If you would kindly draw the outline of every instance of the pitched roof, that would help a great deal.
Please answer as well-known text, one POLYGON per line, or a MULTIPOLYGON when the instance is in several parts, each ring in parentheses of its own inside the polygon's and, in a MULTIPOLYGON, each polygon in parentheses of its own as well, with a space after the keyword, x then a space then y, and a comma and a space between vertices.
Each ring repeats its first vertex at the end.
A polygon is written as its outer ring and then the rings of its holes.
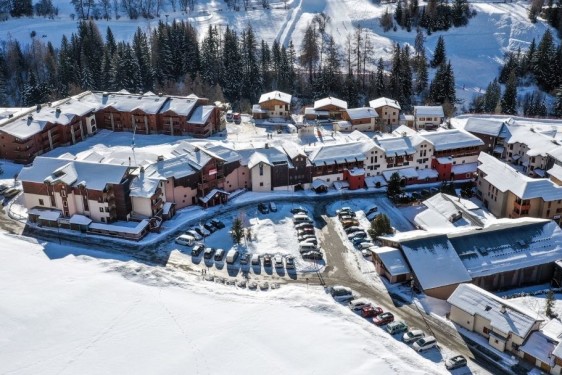
POLYGON ((502 333, 507 337, 508 333, 513 333, 520 337, 526 338, 536 322, 543 320, 532 317, 535 315, 511 303, 507 300, 502 299, 472 284, 460 284, 447 301, 460 309, 473 316, 478 315, 490 321, 490 325, 493 329, 502 333))
POLYGON ((376 109, 384 106, 388 106, 396 109, 401 110, 401 108, 399 102, 393 99, 390 99, 385 97, 381 97, 376 99, 369 101, 369 106, 376 109))
POLYGON ((444 114, 442 106, 414 106, 414 115, 417 116, 430 116, 445 117, 444 114))
POLYGON ((387 270, 391 275, 396 276, 410 273, 411 271, 400 250, 392 247, 383 246, 374 249, 374 251, 382 262, 387 270))
POLYGON ((557 179, 562 181, 562 166, 555 164, 554 164, 551 169, 547 170, 548 175, 554 177, 557 179))
POLYGON ((348 105, 346 101, 339 99, 331 97, 327 97, 316 101, 314 103, 314 109, 318 109, 326 106, 331 105, 338 107, 342 109, 347 109, 348 105))
POLYGON ((216 107, 211 105, 207 105, 203 106, 200 106, 195 109, 192 114, 188 121, 189 123, 194 124, 198 124, 202 125, 206 123, 208 120, 213 111, 216 107))
POLYGON ((309 154, 309 158, 313 165, 336 164, 334 163, 342 164, 350 162, 362 161, 366 159, 363 151, 361 142, 351 142, 348 143, 325 145, 315 149, 309 154))
POLYGON ((197 104, 197 99, 189 98, 171 97, 165 101, 164 105, 160 108, 160 113, 164 113, 169 111, 182 116, 189 116, 197 104))
POLYGON ((464 128, 468 132, 488 135, 495 136, 495 137, 499 136, 504 126, 505 122, 501 119, 472 117, 468 119, 464 128))
POLYGON ((269 92, 261 95, 259 100, 259 104, 271 100, 278 100, 288 104, 292 103, 291 102, 292 96, 289 94, 279 91, 275 91, 269 92))
POLYGON ((475 136, 465 131, 457 129, 447 130, 421 133, 420 136, 425 139, 433 145, 436 151, 451 150, 459 148, 480 146, 484 144, 482 140, 475 136))
POLYGON ((95 163, 80 161, 71 161, 64 159, 45 157, 37 157, 31 166, 24 167, 18 177, 22 181, 26 181, 39 183, 50 182, 63 182, 70 186, 85 185, 88 189, 97 190, 103 190, 107 184, 120 184, 128 171, 129 167, 120 165, 95 163))
POLYGON ((377 112, 372 108, 368 107, 363 107, 359 108, 347 109, 347 113, 349 117, 353 120, 357 119, 372 118, 377 118, 378 116, 377 112))
POLYGON ((397 137, 389 137, 383 138, 375 137, 374 140, 375 144, 382 148, 387 156, 397 156, 412 155, 416 153, 416 149, 414 143, 414 139, 410 136, 399 136, 397 137))
POLYGON ((550 201, 562 199, 562 188, 550 180, 545 178, 534 179, 520 173, 508 164, 501 161, 481 151, 478 160, 481 164, 477 168, 485 174, 484 179, 496 188, 502 192, 510 191, 518 197, 522 199, 526 199, 541 198, 545 201, 550 201))

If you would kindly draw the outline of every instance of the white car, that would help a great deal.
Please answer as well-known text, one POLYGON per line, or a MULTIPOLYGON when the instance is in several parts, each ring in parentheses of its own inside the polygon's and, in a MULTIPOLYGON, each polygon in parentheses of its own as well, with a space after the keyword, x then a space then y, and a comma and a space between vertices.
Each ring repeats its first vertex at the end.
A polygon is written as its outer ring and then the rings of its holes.
POLYGON ((182 234, 175 239, 175 242, 181 245, 188 246, 193 246, 195 242, 195 238, 193 236, 186 234, 182 234))
POLYGON ((193 229, 191 230, 186 231, 186 233, 194 238, 198 241, 202 240, 203 237, 198 233, 194 230, 193 229))
POLYGON ((420 352, 433 348, 437 346, 437 342, 434 336, 428 336, 423 338, 422 338, 415 342, 413 346, 413 347, 415 351, 420 352))
POLYGON ((359 298, 349 302, 349 307, 351 310, 356 312, 361 310, 363 308, 369 306, 371 306, 371 302, 363 298, 359 298))
POLYGON ((346 287, 342 286, 334 286, 329 288, 330 293, 334 299, 335 300, 339 302, 343 302, 348 301, 354 299, 354 296, 352 290, 346 287))
POLYGON ((425 337, 425 333, 421 330, 417 329, 413 329, 403 334, 402 340, 403 342, 408 344, 419 340, 420 339, 425 337))

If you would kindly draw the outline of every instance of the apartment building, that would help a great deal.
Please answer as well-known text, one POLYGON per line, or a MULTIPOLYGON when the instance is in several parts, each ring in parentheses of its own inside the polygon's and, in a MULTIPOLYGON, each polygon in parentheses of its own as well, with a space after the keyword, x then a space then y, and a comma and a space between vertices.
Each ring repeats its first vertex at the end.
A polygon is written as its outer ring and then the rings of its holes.
POLYGON ((379 118, 379 122, 381 126, 381 131, 387 129, 392 132, 392 126, 398 126, 399 124, 400 115, 401 107, 398 101, 384 97, 382 97, 369 101, 369 106, 375 110, 378 114, 379 118))
POLYGON ((445 117, 442 106, 414 106, 414 120, 415 128, 419 130, 424 129, 429 129, 427 130, 435 129, 444 122, 445 117))
POLYGON ((253 106, 252 113, 254 119, 262 119, 273 118, 286 119, 290 118, 291 112, 291 105, 292 95, 278 91, 273 91, 268 93, 262 94, 259 100, 259 104, 253 106))

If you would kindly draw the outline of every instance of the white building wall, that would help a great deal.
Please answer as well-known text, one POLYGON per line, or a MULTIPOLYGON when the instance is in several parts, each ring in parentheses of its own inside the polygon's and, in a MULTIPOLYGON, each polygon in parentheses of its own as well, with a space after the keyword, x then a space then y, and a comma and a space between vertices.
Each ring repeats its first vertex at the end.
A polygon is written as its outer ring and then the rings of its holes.
POLYGON ((108 208, 109 206, 107 202, 100 203, 96 200, 90 200, 92 199, 88 200, 88 204, 90 208, 90 217, 93 221, 100 222, 107 222, 108 217, 109 219, 110 214, 109 212, 105 212, 105 208, 108 208), (102 211, 99 211, 101 207, 102 211), (103 218, 104 220, 101 219, 103 218))
POLYGON ((138 214, 143 215, 148 217, 152 217, 151 199, 150 198, 140 197, 131 197, 132 209, 132 211, 138 214))
POLYGON ((267 164, 263 164, 263 175, 260 175, 260 169, 259 165, 255 165, 251 170, 252 191, 261 192, 270 191, 272 190, 271 175, 271 167, 267 164))

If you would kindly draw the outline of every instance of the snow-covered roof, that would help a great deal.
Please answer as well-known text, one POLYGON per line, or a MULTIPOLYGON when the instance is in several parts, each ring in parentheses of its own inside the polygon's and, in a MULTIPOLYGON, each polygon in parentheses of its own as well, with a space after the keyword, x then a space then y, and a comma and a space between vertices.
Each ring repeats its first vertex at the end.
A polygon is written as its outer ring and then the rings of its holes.
POLYGON ((25 112, 19 112, 11 118, 0 121, 0 131, 11 135, 20 139, 26 139, 41 132, 47 125, 52 124, 68 125, 75 118, 75 114, 58 112, 55 108, 49 107, 44 107, 39 110, 40 111, 27 109, 25 112))
POLYGON ((401 109, 399 102, 395 100, 384 97, 382 97, 369 101, 369 106, 376 109, 384 106, 388 106, 399 110, 401 109))
POLYGON ((312 182, 311 187, 314 189, 316 189, 320 187, 328 187, 331 185, 327 183, 327 182, 322 179, 316 179, 312 182))
POLYGON ((429 116, 444 117, 444 114, 442 106, 414 106, 414 116, 429 116))
POLYGON ((357 108, 347 109, 347 113, 350 119, 352 120, 370 118, 377 118, 378 116, 377 112, 372 108, 368 107, 360 107, 362 108, 357 108))
POLYGON ((475 163, 471 163, 459 164, 453 165, 451 171, 456 175, 464 174, 469 173, 476 173, 478 166, 478 162, 473 162, 475 163))
POLYGON ((60 181, 72 186, 83 185, 92 190, 103 190, 107 184, 120 184, 122 180, 127 173, 129 167, 120 165, 93 163, 81 161, 71 161, 63 159, 44 157, 37 157, 31 166, 27 166, 22 169, 18 177, 22 181, 41 183, 48 181, 55 182, 60 181))
POLYGON ((538 359, 542 362, 547 364, 550 366, 554 366, 555 358, 551 354, 558 345, 558 342, 553 340, 545 335, 543 332, 537 331, 533 331, 523 345, 519 347, 520 351, 534 358, 538 359))
POLYGON ((562 231, 555 222, 548 220, 524 218, 500 221, 478 230, 472 229, 465 232, 455 232, 449 234, 449 240, 462 261, 468 272, 473 278, 530 267, 538 265, 551 263, 558 259, 562 259, 562 231))
POLYGON ((195 109, 192 114, 188 121, 189 123, 194 124, 202 125, 206 123, 216 107, 215 107, 211 105, 207 105, 203 106, 200 106, 195 109))
POLYGON ((197 103, 197 99, 188 98, 174 97, 170 97, 165 102, 161 108, 160 113, 172 112, 178 115, 187 117, 191 114, 197 103))
POLYGON ((158 179, 152 179, 148 177, 143 173, 134 178, 130 185, 130 196, 132 197, 151 198, 155 193, 159 186, 160 180, 158 179))
POLYGON ((472 279, 452 245, 445 234, 440 234, 423 232, 417 238, 407 239, 400 242, 402 250, 420 285, 424 289, 429 289, 466 282, 470 282, 472 279))
POLYGON ((138 235, 144 231, 149 224, 149 220, 145 219, 137 223, 135 222, 123 222, 121 221, 109 224, 100 223, 96 222, 92 222, 89 226, 90 229, 111 232, 116 232, 126 234, 138 235))
POLYGON ((338 164, 351 163, 358 161, 364 161, 365 157, 360 142, 324 145, 313 150, 308 156, 313 165, 333 164, 338 163, 338 164))
POLYGON ((167 100, 168 97, 135 95, 122 90, 122 91, 115 93, 108 93, 94 92, 80 98, 80 102, 87 103, 104 108, 110 107, 121 112, 127 112, 140 111, 147 114, 157 114, 160 110, 167 100))
POLYGON ((299 156, 303 156, 306 157, 306 154, 302 148, 295 143, 293 142, 285 142, 281 145, 283 149, 289 157, 290 159, 294 159, 299 156))
POLYGON ((457 129, 450 129, 452 130, 447 130, 431 132, 427 132, 420 135, 434 146, 435 151, 452 150, 460 148, 480 146, 484 144, 482 140, 475 136, 465 131, 457 129))
POLYGON ((316 110, 324 107, 330 105, 343 109, 347 109, 348 106, 346 101, 339 99, 331 97, 327 97, 316 101, 314 103, 314 109, 316 110))
POLYGON ((329 112, 328 111, 316 110, 315 108, 311 107, 306 107, 304 113, 305 111, 305 115, 309 115, 324 116, 328 116, 329 114, 329 112))
POLYGON ((351 177, 352 176, 364 176, 365 174, 365 169, 361 168, 353 168, 349 170, 348 171, 351 177))
POLYGON ((414 167, 408 167, 406 168, 397 169, 391 170, 387 170, 382 173, 384 177, 388 182, 394 173, 398 173, 401 179, 402 178, 411 179, 419 177, 418 172, 414 167))
POLYGON ((553 167, 548 170, 547 171, 548 175, 553 177, 561 181, 562 181, 562 166, 555 164, 554 163, 553 167))
POLYGON ((375 144, 382 148, 388 158, 389 157, 411 155, 415 154, 416 150, 414 143, 414 140, 412 136, 399 136, 397 137, 384 137, 386 138, 375 137, 374 140, 375 144))
POLYGON ((546 156, 553 153, 556 154, 556 150, 562 149, 562 143, 551 136, 548 136, 526 126, 520 125, 510 125, 509 127, 510 135, 507 140, 507 144, 515 144, 517 143, 526 145, 528 149, 525 153, 529 156, 546 156))
POLYGON ((28 211, 28 214, 34 215, 38 215, 39 220, 52 221, 57 221, 61 215, 61 211, 57 210, 46 209, 38 208, 33 208, 28 211))
POLYGON ((89 225, 91 222, 92 224, 92 219, 86 216, 78 214, 74 214, 69 220, 70 224, 83 225, 89 225))
POLYGON ((203 197, 199 198, 200 201, 204 203, 208 203, 211 199, 215 197, 215 195, 220 194, 230 195, 230 193, 220 189, 212 189, 208 194, 203 197))
POLYGON ((477 168, 485 174, 484 179, 496 188, 502 192, 510 191, 518 197, 522 199, 526 199, 541 198, 545 201, 550 201, 562 199, 562 188, 550 180, 543 178, 535 179, 522 174, 509 165, 481 151, 478 160, 481 164, 477 168))
POLYGON ((259 163, 263 163, 271 166, 281 164, 288 164, 288 158, 286 153, 276 147, 269 147, 267 148, 262 148, 250 150, 250 155, 247 164, 250 169, 259 164, 259 163))
POLYGON ((275 91, 269 92, 261 95, 259 100, 259 104, 263 103, 270 100, 278 100, 288 104, 292 103, 291 102, 292 96, 289 94, 279 91, 275 91))
POLYGON ((412 273, 410 269, 400 250, 392 247, 383 246, 374 249, 374 251, 377 255, 388 271, 392 276, 395 276, 412 273))
POLYGON ((500 298, 472 284, 460 284, 447 301, 452 305, 460 309, 473 316, 478 315, 489 321, 492 329, 503 333, 506 337, 510 332, 520 337, 525 338, 529 333, 539 319, 535 319, 536 314, 525 311, 520 307, 516 306, 509 301, 500 298))
POLYGON ((192 159, 191 155, 181 155, 153 163, 147 166, 144 173, 145 178, 153 180, 157 180, 171 178, 179 179, 196 173, 197 171, 191 164, 192 159))
POLYGON ((498 137, 504 126, 504 122, 502 119, 488 118, 483 118, 473 117, 468 119, 464 128, 468 132, 488 135, 498 137))
POLYGON ((417 131, 405 125, 401 125, 394 129, 392 133, 392 134, 396 136, 404 136, 404 135, 408 136, 417 134, 417 131))

